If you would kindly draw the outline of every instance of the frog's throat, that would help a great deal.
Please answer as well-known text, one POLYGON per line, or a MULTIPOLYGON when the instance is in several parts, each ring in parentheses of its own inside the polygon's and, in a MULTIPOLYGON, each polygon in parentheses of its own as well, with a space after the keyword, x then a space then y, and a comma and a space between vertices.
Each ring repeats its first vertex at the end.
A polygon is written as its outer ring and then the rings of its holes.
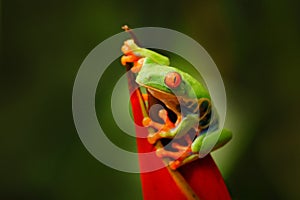
POLYGON ((180 116, 180 109, 179 102, 182 97, 175 96, 174 94, 162 91, 155 88, 143 85, 141 86, 143 86, 147 89, 152 96, 161 101, 165 104, 165 106, 169 108, 171 110, 178 116, 180 116))
POLYGON ((166 108, 167 107, 174 112, 177 116, 177 117, 181 115, 180 112, 180 107, 179 102, 176 96, 172 94, 155 90, 149 89, 148 87, 148 91, 152 94, 151 95, 158 99, 165 104, 166 108))

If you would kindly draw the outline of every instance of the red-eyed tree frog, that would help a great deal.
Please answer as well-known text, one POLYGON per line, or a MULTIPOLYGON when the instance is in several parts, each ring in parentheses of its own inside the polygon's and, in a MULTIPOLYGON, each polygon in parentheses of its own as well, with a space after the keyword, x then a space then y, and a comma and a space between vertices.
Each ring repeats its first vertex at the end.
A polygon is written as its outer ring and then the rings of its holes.
MULTIPOLYGON (((139 85, 145 87, 152 96, 162 102, 169 111, 175 113, 176 120, 171 121, 167 109, 162 109, 158 111, 158 115, 164 123, 160 123, 148 117, 144 117, 143 124, 146 127, 151 127, 155 129, 155 133, 150 133, 147 138, 149 143, 154 144, 158 141, 165 138, 171 139, 170 148, 160 148, 156 150, 156 155, 163 158, 167 157, 170 159, 169 166, 174 170, 181 166, 198 158, 201 154, 205 154, 207 149, 216 149, 224 145, 230 140, 232 136, 231 132, 225 129, 218 130, 218 120, 211 104, 211 98, 206 88, 198 81, 190 75, 176 68, 169 66, 169 58, 148 49, 139 47, 132 39, 125 41, 121 49, 124 54, 120 60, 123 65, 130 63, 134 66, 130 70, 137 74, 135 82, 139 85), (214 131, 207 131, 210 126, 210 130, 214 131)), ((147 100, 147 96, 143 97, 147 100)))

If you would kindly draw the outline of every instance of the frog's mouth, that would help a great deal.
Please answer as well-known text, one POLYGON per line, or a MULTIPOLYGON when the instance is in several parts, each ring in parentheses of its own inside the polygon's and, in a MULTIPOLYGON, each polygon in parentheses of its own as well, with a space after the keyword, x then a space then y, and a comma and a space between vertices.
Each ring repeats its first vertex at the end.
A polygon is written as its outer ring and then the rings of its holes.
POLYGON ((167 95, 171 97, 171 96, 176 98, 175 94, 171 92, 167 92, 156 88, 152 87, 151 86, 140 83, 137 83, 140 85, 146 88, 147 90, 152 91, 156 93, 162 94, 163 95, 167 95))
POLYGON ((140 81, 136 80, 136 83, 141 86, 145 87, 145 88, 154 90, 158 92, 166 93, 169 94, 167 93, 171 94, 172 92, 169 88, 162 86, 158 84, 156 84, 152 82, 148 84, 142 83, 140 81))
POLYGON ((167 92, 156 88, 152 87, 151 86, 140 83, 138 83, 139 85, 144 87, 156 98, 162 101, 162 102, 166 101, 166 103, 171 100, 173 103, 177 103, 178 106, 179 102, 180 101, 184 101, 186 98, 182 96, 175 95, 175 94, 171 92, 167 92))

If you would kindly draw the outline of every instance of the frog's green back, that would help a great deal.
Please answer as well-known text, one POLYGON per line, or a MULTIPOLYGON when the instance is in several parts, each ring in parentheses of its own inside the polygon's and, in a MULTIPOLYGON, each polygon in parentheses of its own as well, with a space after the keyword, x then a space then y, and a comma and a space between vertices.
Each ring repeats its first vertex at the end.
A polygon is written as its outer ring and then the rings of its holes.
POLYGON ((209 94, 206 88, 200 82, 190 75, 176 68, 169 66, 161 65, 154 63, 149 59, 146 59, 143 66, 136 79, 137 83, 146 87, 150 87, 161 91, 169 93, 173 93, 177 96, 180 96, 188 98, 210 98, 209 94), (170 89, 164 82, 166 75, 171 72, 178 72, 181 76, 181 83, 178 87, 174 89, 170 89))

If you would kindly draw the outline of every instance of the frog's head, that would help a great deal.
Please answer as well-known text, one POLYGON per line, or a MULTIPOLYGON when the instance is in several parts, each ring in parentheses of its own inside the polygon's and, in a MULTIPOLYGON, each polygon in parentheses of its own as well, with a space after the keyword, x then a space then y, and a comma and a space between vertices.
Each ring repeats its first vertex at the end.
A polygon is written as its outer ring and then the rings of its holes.
POLYGON ((204 97, 209 98, 209 95, 205 87, 190 75, 176 68, 152 63, 150 59, 145 59, 142 69, 138 74, 136 81, 138 84, 150 89, 157 91, 171 94, 185 98, 199 98, 204 97))

